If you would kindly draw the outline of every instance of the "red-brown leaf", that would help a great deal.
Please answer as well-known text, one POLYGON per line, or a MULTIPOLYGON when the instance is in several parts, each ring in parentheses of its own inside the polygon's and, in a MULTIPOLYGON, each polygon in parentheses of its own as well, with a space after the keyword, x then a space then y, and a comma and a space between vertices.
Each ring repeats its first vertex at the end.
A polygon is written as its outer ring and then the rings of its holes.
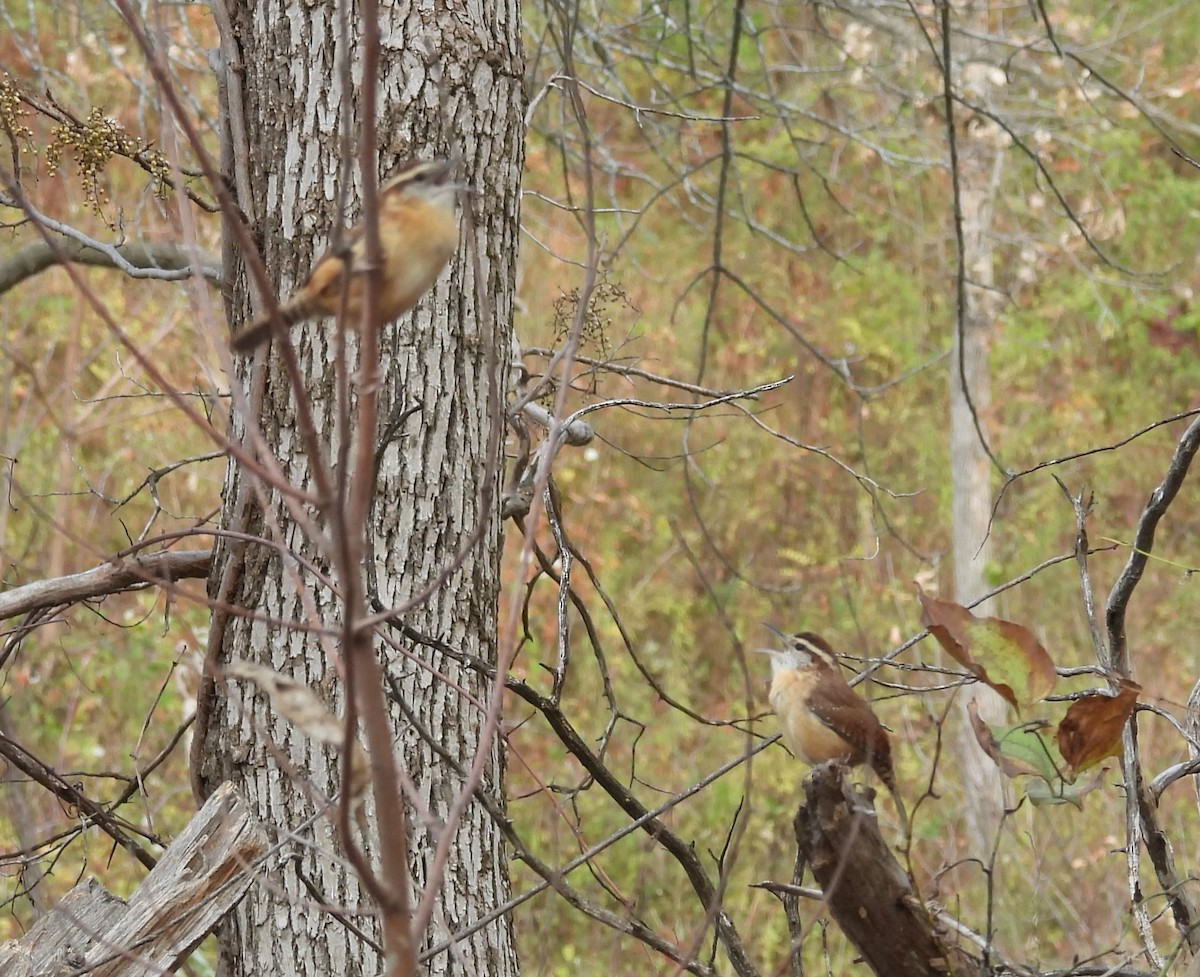
POLYGON ((1072 703, 1058 727, 1057 738, 1059 749, 1068 767, 1068 779, 1073 780, 1078 773, 1111 756, 1119 755, 1121 751, 1121 735, 1125 724, 1133 710, 1141 687, 1132 681, 1124 680, 1117 695, 1094 693, 1072 703))

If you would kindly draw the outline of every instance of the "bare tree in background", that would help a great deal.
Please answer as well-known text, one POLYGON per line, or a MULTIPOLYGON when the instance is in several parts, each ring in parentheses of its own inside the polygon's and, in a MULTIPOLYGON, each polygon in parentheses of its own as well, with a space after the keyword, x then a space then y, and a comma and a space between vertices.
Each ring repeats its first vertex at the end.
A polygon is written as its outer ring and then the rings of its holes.
MULTIPOLYGON (((968 97, 986 106, 995 105, 995 90, 1005 79, 986 43, 961 40, 947 30, 949 6, 942 8, 941 47, 948 135, 958 164, 954 173, 955 219, 958 252, 957 313, 949 369, 950 440, 949 451, 952 496, 954 596, 961 603, 975 602, 989 591, 985 576, 991 552, 990 535, 992 458, 987 440, 991 389, 987 353, 1004 300, 996 275, 996 238, 992 220, 1007 161, 1008 137, 996 121, 964 111, 954 97, 955 79, 964 79, 968 97)), ((981 685, 960 696, 957 703, 963 734, 954 738, 955 757, 964 782, 966 835, 977 843, 973 854, 984 859, 992 849, 1005 804, 1004 788, 998 767, 980 751, 969 732, 968 710, 973 703, 987 723, 1002 724, 1007 718, 1007 707, 998 694, 981 685)), ((986 4, 982 10, 960 13, 967 25, 986 27, 986 4)), ((980 615, 997 614, 996 600, 986 600, 975 608, 980 615)))

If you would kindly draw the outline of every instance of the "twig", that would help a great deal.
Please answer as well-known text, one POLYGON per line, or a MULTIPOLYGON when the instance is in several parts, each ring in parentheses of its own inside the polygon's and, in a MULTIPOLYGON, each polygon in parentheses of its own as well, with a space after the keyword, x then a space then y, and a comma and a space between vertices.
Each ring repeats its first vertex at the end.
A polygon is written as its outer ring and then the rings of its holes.
POLYGON ((1152 492, 1140 517, 1126 566, 1111 590, 1105 611, 1109 643, 1109 658, 1106 664, 1120 674, 1129 675, 1130 667, 1126 642, 1125 619, 1128 603, 1143 573, 1154 544, 1155 533, 1159 521, 1173 502, 1188 472, 1191 463, 1200 445, 1200 417, 1196 417, 1181 437, 1162 481, 1152 492))

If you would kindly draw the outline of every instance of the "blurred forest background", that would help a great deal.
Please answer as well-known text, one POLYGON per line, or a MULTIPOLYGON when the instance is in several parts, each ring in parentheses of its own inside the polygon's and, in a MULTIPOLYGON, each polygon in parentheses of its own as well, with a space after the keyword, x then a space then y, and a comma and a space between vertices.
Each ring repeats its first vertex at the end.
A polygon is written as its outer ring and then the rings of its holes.
MULTIPOLYGON (((989 269, 976 345, 986 356, 977 420, 993 458, 978 473, 990 529, 979 594, 955 594, 954 469, 968 462, 949 446, 960 257, 947 129, 939 7, 922 4, 615 2, 526 4, 528 123, 517 333, 533 374, 561 344, 587 288, 590 232, 599 250, 570 408, 628 399, 588 414, 598 440, 562 454, 554 468, 568 537, 604 591, 577 568, 574 581, 603 653, 582 652, 564 695, 578 729, 605 746, 605 761, 648 806, 695 783, 777 728, 765 700, 767 661, 744 653, 768 640, 759 622, 824 633, 860 670, 922 631, 915 587, 965 601, 1001 587, 992 612, 1030 627, 1063 670, 1097 663, 1075 561, 1076 515, 1064 492, 1093 494, 1091 580, 1102 600, 1127 559, 1136 523, 1184 428, 1200 387, 1200 172, 1179 155, 1200 148, 1200 3, 952 4, 957 173, 979 237, 962 245, 989 269), (644 405, 695 403, 790 377, 752 401, 670 412, 644 405), (566 77, 578 78, 587 129, 565 108, 566 77)), ((142 536, 204 524, 218 513, 225 463, 128 357, 58 268, 20 276, 11 264, 38 240, 14 206, 0 208, 0 336, 0 581, 5 589, 89 568, 142 536)), ((993 837, 977 838, 964 820, 977 789, 962 767, 985 760, 953 706, 961 683, 926 639, 875 671, 867 693, 893 733, 902 792, 917 799, 912 866, 925 891, 984 929, 1007 957, 1048 967, 1140 946, 1130 921, 1119 761, 1077 805, 1022 803, 993 837)), ((167 840, 193 815, 180 728, 191 712, 209 610, 149 591, 74 609, 3 645, 1 728, 99 798, 139 785, 123 816, 167 840)), ((0 6, 0 123, 11 147, 2 166, 42 214, 110 243, 180 241, 181 211, 158 175, 178 146, 120 17, 104 3, 30 3, 0 6)), ((729 868, 725 903, 768 968, 786 955, 788 938, 778 899, 748 883, 790 879, 802 768, 774 745, 665 815, 706 861, 729 868)), ((1187 701, 1200 663, 1193 570, 1200 565, 1200 511, 1190 482, 1165 520, 1127 622, 1134 676, 1145 688, 1139 731, 1146 777, 1189 758, 1187 701)), ((1 938, 20 934, 39 909, 21 894, 30 871, 44 872, 43 908, 90 872, 119 894, 136 888, 142 869, 93 830, 71 834, 77 814, 6 766, 0 796, 1 938)), ((506 706, 510 815, 545 862, 560 866, 629 820, 586 778, 545 725, 516 697, 506 706)), ((227 387, 211 338, 192 328, 191 301, 204 284, 138 280, 107 267, 85 269, 89 284, 177 387, 207 411, 227 387)), ((627 937, 590 925, 550 891, 515 909, 522 965, 528 974, 666 973, 664 962, 627 937)), ((634 832, 597 857, 583 886, 632 906, 658 930, 686 941, 697 909, 675 866, 648 836, 634 832)), ((152 12, 200 120, 216 114, 211 15, 201 3, 155 7, 152 12)), ((558 588, 509 576, 510 587, 529 587, 526 642, 513 672, 538 687, 556 655, 558 588)), ((1159 814, 1186 879, 1197 873, 1198 798, 1188 781, 1162 793, 1159 814)), ((807 931, 804 958, 815 973, 854 973, 853 951, 819 921, 807 931)), ((1142 890, 1165 954, 1178 942, 1148 869, 1142 890)), ((191 208, 208 252, 220 253, 217 216, 191 208)), ((1104 685, 1095 674, 1063 679, 1059 693, 1104 685)), ((516 861, 516 892, 537 879, 516 861)), ((1013 807, 1025 791, 1017 780, 1005 787, 1013 807)))

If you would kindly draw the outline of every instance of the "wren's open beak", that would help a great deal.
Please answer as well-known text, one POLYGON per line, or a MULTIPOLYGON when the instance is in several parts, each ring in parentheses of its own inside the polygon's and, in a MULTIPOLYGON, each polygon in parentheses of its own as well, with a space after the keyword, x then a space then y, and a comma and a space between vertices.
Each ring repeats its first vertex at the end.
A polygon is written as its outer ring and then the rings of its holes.
POLYGON ((764 627, 786 644, 788 639, 788 636, 767 622, 761 622, 764 627))
MULTIPOLYGON (((786 649, 787 644, 787 636, 767 622, 761 622, 765 628, 766 628, 782 642, 786 649)), ((774 648, 756 648, 751 650, 755 653, 767 655, 769 656, 779 654, 782 649, 774 648)))

